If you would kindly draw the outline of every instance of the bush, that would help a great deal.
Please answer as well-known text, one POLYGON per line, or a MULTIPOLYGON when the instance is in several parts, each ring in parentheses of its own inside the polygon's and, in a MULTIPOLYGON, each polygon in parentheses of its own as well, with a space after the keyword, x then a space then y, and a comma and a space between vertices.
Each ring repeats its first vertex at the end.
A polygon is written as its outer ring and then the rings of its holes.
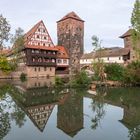
POLYGON ((80 71, 82 72, 77 73, 72 79, 70 82, 70 85, 73 87, 88 87, 91 82, 91 80, 88 76, 85 71, 80 71))
POLYGON ((107 78, 108 80, 119 81, 123 81, 124 77, 124 69, 125 71, 124 67, 116 63, 112 63, 112 64, 105 65, 105 71, 107 74, 107 78))
POLYGON ((0 58, 0 70, 4 71, 2 72, 8 73, 12 71, 14 71, 17 66, 16 63, 13 62, 15 61, 9 62, 6 57, 2 56, 0 58))
POLYGON ((140 61, 135 61, 133 62, 126 67, 125 70, 124 77, 124 81, 125 83, 138 84, 140 83, 140 61))
POLYGON ((27 80, 27 75, 25 73, 21 73, 20 78, 21 81, 23 82, 27 80))
POLYGON ((64 80, 61 78, 56 76, 55 79, 55 84, 57 87, 65 85, 64 84, 64 80))

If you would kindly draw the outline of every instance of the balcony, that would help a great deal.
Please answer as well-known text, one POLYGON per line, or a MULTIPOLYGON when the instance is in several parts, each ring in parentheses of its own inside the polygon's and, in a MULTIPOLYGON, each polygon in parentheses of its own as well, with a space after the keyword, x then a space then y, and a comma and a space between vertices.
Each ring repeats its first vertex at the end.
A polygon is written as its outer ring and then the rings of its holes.
POLYGON ((57 56, 57 54, 50 54, 38 53, 31 53, 30 55, 33 57, 38 56, 36 57, 40 57, 51 58, 56 58, 57 56))
POLYGON ((56 70, 56 74, 69 74, 69 71, 67 70, 61 71, 63 70, 59 71, 61 70, 56 70))
POLYGON ((56 63, 54 62, 27 62, 27 65, 30 66, 43 66, 52 67, 56 67, 56 63))

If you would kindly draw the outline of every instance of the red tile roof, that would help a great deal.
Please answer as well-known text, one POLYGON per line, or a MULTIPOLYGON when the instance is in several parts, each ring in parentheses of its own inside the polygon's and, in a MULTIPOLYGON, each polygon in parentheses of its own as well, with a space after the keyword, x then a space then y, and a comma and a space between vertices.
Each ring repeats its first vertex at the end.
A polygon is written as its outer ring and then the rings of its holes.
POLYGON ((59 22, 67 19, 70 18, 78 20, 84 22, 84 20, 82 20, 75 12, 71 12, 69 13, 63 17, 63 18, 56 22, 59 22))
POLYGON ((56 47, 58 50, 58 58, 64 58, 68 59, 69 57, 67 52, 65 48, 66 47, 60 46, 56 46, 56 47))
POLYGON ((25 48, 37 49, 48 50, 57 51, 59 50, 55 47, 47 47, 43 46, 31 45, 26 45, 25 48))
POLYGON ((133 29, 130 29, 121 36, 120 37, 120 38, 124 38, 128 36, 131 36, 133 31, 133 29))

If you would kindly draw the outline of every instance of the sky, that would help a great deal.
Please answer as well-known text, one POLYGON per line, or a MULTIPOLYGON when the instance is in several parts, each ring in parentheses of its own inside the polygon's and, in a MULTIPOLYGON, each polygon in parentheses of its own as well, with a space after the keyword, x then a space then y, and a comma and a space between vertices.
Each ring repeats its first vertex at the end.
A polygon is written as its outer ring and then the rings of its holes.
POLYGON ((2 14, 9 22, 11 26, 11 33, 14 34, 15 30, 19 27, 21 27, 25 32, 25 33, 33 26, 38 22, 41 20, 43 20, 52 39, 55 45, 56 43, 57 45, 57 26, 56 21, 60 20, 63 17, 68 13, 73 11, 81 18, 85 21, 84 26, 85 27, 84 34, 84 48, 85 52, 89 52, 93 50, 91 37, 94 35, 98 36, 101 41, 102 39, 102 47, 123 47, 123 40, 118 37, 120 36, 128 30, 131 25, 130 21, 133 8, 135 0, 0 0, 0 14, 2 14))

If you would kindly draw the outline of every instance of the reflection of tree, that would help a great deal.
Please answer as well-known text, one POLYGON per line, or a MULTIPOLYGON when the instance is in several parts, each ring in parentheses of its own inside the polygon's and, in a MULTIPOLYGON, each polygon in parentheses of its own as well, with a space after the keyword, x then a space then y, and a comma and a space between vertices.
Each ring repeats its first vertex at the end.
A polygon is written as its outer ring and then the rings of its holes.
POLYGON ((130 129, 129 130, 129 134, 130 140, 138 140, 139 137, 140 139, 140 125, 134 128, 130 129))
POLYGON ((14 120, 15 120, 17 126, 18 125, 20 129, 24 124, 25 120, 26 121, 25 117, 25 113, 15 104, 14 106, 14 110, 11 114, 11 119, 14 120))
POLYGON ((3 137, 7 135, 10 130, 11 126, 10 125, 9 113, 8 112, 4 112, 2 108, 0 108, 0 140, 4 138, 3 137))
POLYGON ((92 109, 95 114, 94 118, 91 119, 92 123, 92 124, 91 128, 94 129, 95 129, 99 126, 101 118, 102 120, 105 114, 104 105, 104 95, 103 97, 104 93, 103 91, 97 91, 97 95, 93 100, 92 105, 92 109))
POLYGON ((20 127, 22 126, 24 121, 25 121, 25 115, 23 111, 22 112, 20 108, 18 108, 18 106, 13 102, 12 98, 7 94, 14 89, 13 88, 13 87, 7 84, 0 88, 0 140, 4 138, 9 132, 11 128, 11 118, 14 119, 19 126, 20 127))
MULTIPOLYGON (((5 92, 0 92, 1 97, 0 100, 0 140, 2 139, 7 135, 11 128, 10 120, 9 113, 6 111, 4 110, 8 110, 10 107, 10 103, 11 103, 8 97, 7 95, 6 97, 6 92, 4 93, 5 92)), ((2 90, 5 91, 5 88, 2 90)))

